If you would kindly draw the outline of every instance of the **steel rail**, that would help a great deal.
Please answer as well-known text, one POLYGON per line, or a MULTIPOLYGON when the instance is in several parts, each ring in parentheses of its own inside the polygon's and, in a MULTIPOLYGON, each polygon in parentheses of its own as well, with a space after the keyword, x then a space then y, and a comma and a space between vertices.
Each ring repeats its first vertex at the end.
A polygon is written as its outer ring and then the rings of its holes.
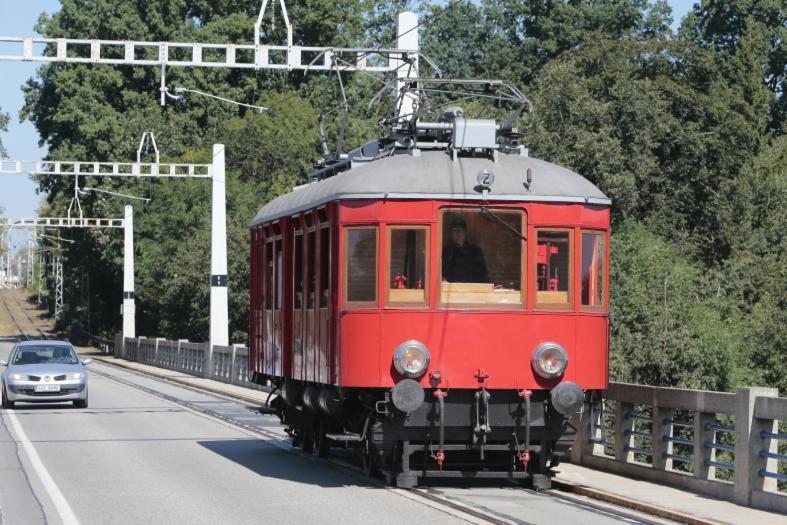
MULTIPOLYGON (((424 505, 432 507, 436 504, 446 507, 459 514, 465 515, 464 520, 477 523, 479 519, 486 523, 505 525, 532 525, 517 518, 492 511, 486 507, 457 501, 445 495, 435 492, 433 487, 429 490, 420 488, 402 489, 389 486, 377 479, 368 477, 357 464, 338 458, 319 458, 292 446, 289 440, 271 431, 249 425, 230 417, 173 396, 91 368, 90 371, 111 381, 121 384, 182 407, 196 414, 209 419, 217 420, 251 434, 266 439, 274 446, 290 453, 317 461, 323 461, 330 466, 361 481, 392 492, 424 505)), ((648 520, 638 513, 631 512, 625 507, 608 503, 613 508, 555 493, 557 489, 568 493, 561 483, 557 483, 553 490, 539 493, 545 497, 550 497, 564 503, 568 502, 594 511, 613 515, 647 525, 657 525, 662 522, 648 520)), ((164 378, 137 370, 133 370, 101 360, 103 365, 131 372, 149 379, 169 385, 174 385, 195 392, 234 402, 240 402, 236 398, 164 378)), ((510 487, 510 482, 501 480, 499 485, 510 487)), ((455 517, 463 517, 455 513, 455 517)))
MULTIPOLYGON (((8 312, 20 335, 23 340, 28 340, 32 339, 30 332, 23 329, 21 324, 9 305, 8 299, 9 295, 6 293, 2 293, 4 307, 8 312)), ((28 323, 33 326, 36 331, 40 334, 43 339, 48 339, 47 335, 41 330, 29 314, 19 302, 17 298, 13 296, 15 307, 22 311, 23 314, 27 317, 28 323)))

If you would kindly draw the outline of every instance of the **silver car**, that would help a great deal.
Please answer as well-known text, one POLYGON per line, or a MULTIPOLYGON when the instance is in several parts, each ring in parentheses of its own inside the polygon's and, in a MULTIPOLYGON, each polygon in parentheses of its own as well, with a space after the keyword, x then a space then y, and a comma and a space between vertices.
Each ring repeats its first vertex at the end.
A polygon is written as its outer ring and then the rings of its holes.
POLYGON ((72 345, 65 341, 38 340, 18 342, 12 350, 8 361, 0 360, 0 364, 6 367, 0 377, 0 388, 3 408, 13 408, 16 402, 61 402, 72 401, 76 408, 86 408, 88 404, 88 374, 84 367, 93 360, 89 359, 81 361, 72 345))

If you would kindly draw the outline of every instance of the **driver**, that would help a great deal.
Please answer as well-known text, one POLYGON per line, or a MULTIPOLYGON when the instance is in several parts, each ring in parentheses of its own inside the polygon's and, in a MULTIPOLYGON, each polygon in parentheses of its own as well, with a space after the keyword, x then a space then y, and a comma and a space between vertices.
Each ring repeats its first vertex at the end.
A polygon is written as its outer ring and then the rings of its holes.
POLYGON ((490 282, 482 250, 475 245, 467 241, 467 224, 460 216, 451 221, 449 235, 444 245, 442 253, 442 279, 448 282, 481 283, 490 282))

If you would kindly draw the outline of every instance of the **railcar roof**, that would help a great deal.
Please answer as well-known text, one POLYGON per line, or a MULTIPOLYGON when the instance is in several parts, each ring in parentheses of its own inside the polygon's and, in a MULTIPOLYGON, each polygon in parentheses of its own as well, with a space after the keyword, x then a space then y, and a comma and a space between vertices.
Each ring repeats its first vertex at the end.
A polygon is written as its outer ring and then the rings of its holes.
POLYGON ((251 223, 252 226, 289 216, 336 200, 357 199, 407 199, 482 200, 482 194, 476 190, 478 173, 485 169, 494 173, 495 178, 487 197, 487 201, 574 202, 609 205, 611 200, 589 181, 577 173, 557 165, 530 157, 511 154, 500 154, 496 163, 487 158, 460 157, 454 162, 445 150, 427 151, 415 156, 400 154, 357 165, 351 169, 276 198, 261 208, 251 223), (526 172, 529 167, 532 171, 532 183, 529 191, 526 185, 526 172))

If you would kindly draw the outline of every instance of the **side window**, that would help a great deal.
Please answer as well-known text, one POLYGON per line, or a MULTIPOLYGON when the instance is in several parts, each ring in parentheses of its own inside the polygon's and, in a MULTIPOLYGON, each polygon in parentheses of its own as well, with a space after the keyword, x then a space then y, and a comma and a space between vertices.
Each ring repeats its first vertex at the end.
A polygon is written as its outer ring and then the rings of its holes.
POLYGON ((307 295, 306 306, 308 310, 313 310, 316 305, 315 301, 316 287, 316 234, 315 230, 312 230, 307 233, 307 250, 306 263, 307 267, 306 272, 307 295))
POLYGON ((275 288, 275 296, 274 307, 277 311, 282 309, 284 280, 283 279, 283 258, 282 241, 280 238, 275 241, 275 288))
POLYGON ((376 227, 355 227, 346 229, 346 263, 345 267, 346 303, 366 303, 361 306, 376 306, 377 300, 377 254, 378 232, 376 227))
POLYGON ((536 280, 537 284, 536 303, 537 307, 546 307, 569 308, 571 304, 571 232, 567 230, 537 230, 537 249, 536 280))
POLYGON ((605 255, 604 242, 604 234, 599 232, 590 232, 582 231, 581 287, 581 304, 584 309, 603 309, 604 305, 603 285, 604 273, 604 259, 605 255))
POLYGON ((274 244, 272 240, 266 242, 266 262, 265 277, 266 281, 265 288, 265 310, 273 310, 274 298, 273 280, 274 270, 274 254, 273 250, 274 244))
POLYGON ((330 236, 328 227, 322 227, 320 230, 320 244, 321 248, 320 263, 320 273, 321 277, 320 288, 321 286, 319 308, 327 308, 329 303, 330 269, 330 236))
POLYGON ((427 262, 428 227, 398 227, 394 226, 389 229, 389 259, 388 302, 394 304, 426 305, 427 262))
POLYGON ((303 303, 304 288, 303 261, 303 234, 300 230, 295 232, 294 241, 294 297, 293 308, 296 310, 301 310, 303 303))

